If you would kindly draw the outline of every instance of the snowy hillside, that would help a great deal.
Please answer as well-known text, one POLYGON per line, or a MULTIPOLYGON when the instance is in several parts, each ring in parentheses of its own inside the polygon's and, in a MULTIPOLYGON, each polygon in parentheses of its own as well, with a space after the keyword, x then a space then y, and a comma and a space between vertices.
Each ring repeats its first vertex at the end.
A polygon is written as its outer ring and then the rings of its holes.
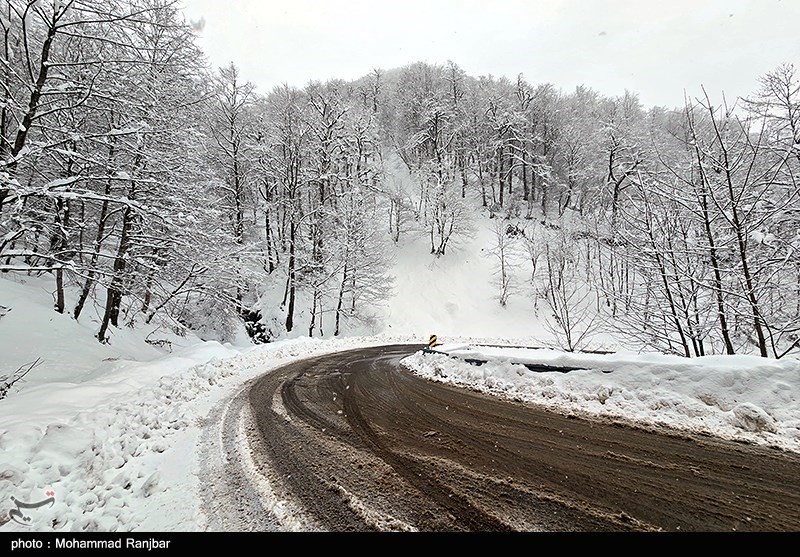
MULTIPOLYGON (((396 243, 390 243, 386 248, 391 255, 391 265, 387 273, 392 279, 390 294, 380 305, 381 331, 388 334, 408 334, 422 337, 435 333, 443 338, 492 338, 507 343, 556 345, 557 341, 550 327, 544 325, 549 316, 547 305, 536 291, 530 254, 521 235, 506 232, 508 228, 530 231, 541 228, 542 214, 536 209, 530 219, 519 217, 509 218, 504 210, 495 215, 472 194, 456 201, 462 206, 462 230, 453 236, 444 255, 431 254, 430 234, 419 223, 410 219, 396 243), (501 304, 501 275, 498 232, 504 243, 507 299, 501 304)), ((407 199, 412 199, 419 185, 396 155, 389 154, 384 162, 388 181, 407 199)), ((617 345, 612 337, 597 333, 589 344, 596 349, 617 345)))
MULTIPOLYGON (((98 304, 92 303, 78 322, 68 314, 59 314, 53 310, 53 293, 55 288, 51 276, 0 278, 0 304, 4 309, 0 321, 0 377, 39 360, 35 368, 15 388, 19 389, 45 383, 76 383, 96 375, 102 375, 116 366, 119 360, 146 362, 162 358, 171 352, 202 342, 193 333, 184 330, 184 336, 180 336, 161 323, 139 324, 134 327, 114 328, 109 343, 101 344, 95 336, 99 327, 98 304)), ((74 305, 75 291, 70 289, 66 300, 74 305)))
POLYGON ((387 331, 422 335, 435 333, 445 336, 503 337, 548 339, 550 335, 540 324, 534 307, 529 279, 530 272, 520 271, 515 278, 519 281, 518 289, 505 308, 500 305, 494 259, 490 252, 492 239, 491 222, 484 217, 476 217, 474 226, 475 231, 471 237, 466 238, 441 257, 435 257, 427 253, 426 237, 420 236, 407 238, 398 246, 391 273, 395 278, 393 295, 387 300, 386 323, 387 331))

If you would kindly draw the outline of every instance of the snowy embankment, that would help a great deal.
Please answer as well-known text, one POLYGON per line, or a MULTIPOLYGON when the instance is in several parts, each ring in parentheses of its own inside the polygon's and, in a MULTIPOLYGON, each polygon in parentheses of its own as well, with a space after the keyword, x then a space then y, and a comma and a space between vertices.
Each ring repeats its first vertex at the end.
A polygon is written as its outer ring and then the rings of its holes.
POLYGON ((103 374, 79 383, 45 383, 11 395, 0 403, 0 531, 32 530, 83 531, 167 531, 206 530, 207 521, 200 507, 197 444, 206 414, 217 402, 237 391, 246 381, 288 362, 314 355, 402 340, 387 338, 355 338, 336 340, 294 339, 242 350, 212 342, 201 343, 166 358, 151 362, 118 362, 110 365, 103 374), (24 503, 38 503, 52 497, 53 501, 33 510, 18 508, 11 497, 24 503), (9 519, 12 510, 21 511, 9 519))
MULTIPOLYGON (((243 343, 239 346, 202 341, 187 330, 181 335, 165 324, 138 324, 113 329, 110 344, 100 344, 94 336, 100 323, 95 303, 89 305, 79 321, 53 311, 52 284, 47 277, 25 277, 16 281, 0 279, 0 377, 13 375, 16 370, 39 362, 23 379, 13 384, 5 398, 0 398, 0 531, 82 531, 178 531, 207 529, 208 522, 202 511, 198 473, 200 465, 199 440, 209 412, 217 403, 239 391, 248 380, 290 361, 318 354, 408 339, 358 338, 325 341, 300 338, 255 347, 243 343), (23 505, 44 503, 31 510, 23 505)), ((68 307, 74 307, 75 292, 69 290, 68 307)))
POLYGON ((663 426, 800 452, 800 359, 769 360, 753 356, 712 356, 690 359, 667 355, 622 353, 602 354, 567 353, 544 349, 532 350, 452 345, 436 348, 450 355, 417 353, 401 361, 405 366, 424 377, 519 401, 537 404, 561 412, 589 416, 604 416, 647 426, 663 426), (530 371, 523 363, 579 369, 565 373, 530 371), (463 358, 488 361, 479 366, 465 362, 463 358))

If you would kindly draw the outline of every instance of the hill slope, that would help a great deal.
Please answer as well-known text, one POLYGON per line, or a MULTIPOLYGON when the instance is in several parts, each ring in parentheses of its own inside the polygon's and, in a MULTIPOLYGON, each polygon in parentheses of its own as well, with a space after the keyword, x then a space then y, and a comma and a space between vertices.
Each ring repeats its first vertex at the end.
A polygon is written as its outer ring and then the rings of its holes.
POLYGON ((492 254, 492 222, 483 216, 475 215, 472 222, 474 230, 472 237, 464 238, 440 257, 431 256, 427 238, 417 235, 402 239, 397 249, 392 273, 395 278, 393 295, 388 299, 385 315, 386 332, 423 335, 436 333, 441 336, 497 337, 550 339, 552 337, 541 324, 534 307, 532 290, 528 278, 530 274, 520 256, 515 259, 518 265, 512 274, 512 294, 507 305, 503 308, 498 301, 499 283, 496 273, 496 259, 492 254))

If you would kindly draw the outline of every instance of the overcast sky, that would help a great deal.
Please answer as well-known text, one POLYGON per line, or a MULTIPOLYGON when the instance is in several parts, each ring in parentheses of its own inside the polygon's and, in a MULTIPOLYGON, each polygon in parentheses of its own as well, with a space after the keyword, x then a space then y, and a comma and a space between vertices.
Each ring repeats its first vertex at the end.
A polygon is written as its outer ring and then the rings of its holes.
POLYGON ((303 87, 308 81, 332 78, 355 79, 377 68, 389 69, 417 61, 444 63, 451 59, 471 75, 515 76, 522 72, 530 83, 550 82, 567 92, 582 83, 608 95, 620 95, 627 89, 638 93, 644 105, 682 106, 684 93, 699 95, 703 84, 716 101, 723 91, 729 99, 749 94, 757 87, 757 77, 786 61, 800 66, 800 0, 256 0, 184 0, 187 19, 201 23, 201 44, 214 67, 234 62, 263 93, 282 83, 303 87))

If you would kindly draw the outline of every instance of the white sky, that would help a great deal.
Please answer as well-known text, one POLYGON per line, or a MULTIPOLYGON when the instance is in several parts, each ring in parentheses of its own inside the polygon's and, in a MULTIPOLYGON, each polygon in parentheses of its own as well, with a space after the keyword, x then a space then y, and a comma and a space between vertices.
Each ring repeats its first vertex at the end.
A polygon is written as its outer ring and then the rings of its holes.
POLYGON ((234 62, 262 93, 282 83, 303 87, 308 81, 332 78, 355 79, 377 68, 389 69, 417 61, 443 63, 451 59, 471 75, 515 76, 522 72, 530 83, 550 82, 567 91, 582 83, 610 96, 621 94, 627 89, 637 92, 645 105, 682 106, 684 91, 697 96, 703 84, 716 101, 724 91, 729 100, 757 89, 757 77, 786 61, 800 66, 800 0, 265 0, 183 0, 188 20, 205 21, 200 42, 213 66, 234 62))

